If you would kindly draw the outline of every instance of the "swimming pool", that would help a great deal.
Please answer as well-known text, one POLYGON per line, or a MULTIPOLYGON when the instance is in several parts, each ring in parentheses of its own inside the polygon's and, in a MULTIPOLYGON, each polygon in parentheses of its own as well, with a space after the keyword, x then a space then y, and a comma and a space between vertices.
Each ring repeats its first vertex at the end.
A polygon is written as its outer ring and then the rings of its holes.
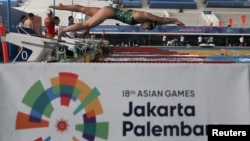
POLYGON ((144 63, 142 62, 151 63, 250 63, 250 48, 227 48, 223 47, 217 48, 210 48, 188 47, 190 48, 182 47, 115 47, 110 49, 112 53, 110 53, 101 60, 101 62, 120 62, 122 63, 131 62, 131 63, 135 62, 144 63))

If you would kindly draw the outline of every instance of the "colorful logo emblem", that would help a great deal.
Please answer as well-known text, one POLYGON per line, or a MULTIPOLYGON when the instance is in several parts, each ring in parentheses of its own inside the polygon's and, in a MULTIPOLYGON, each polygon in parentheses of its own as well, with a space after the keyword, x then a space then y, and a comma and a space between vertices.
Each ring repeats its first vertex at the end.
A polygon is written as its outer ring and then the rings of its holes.
POLYGON ((30 130, 32 133, 36 131, 35 135, 39 135, 34 138, 33 141, 55 141, 61 138, 64 140, 64 135, 70 136, 70 140, 75 141, 79 141, 83 138, 90 141, 94 141, 96 137, 104 140, 108 140, 109 122, 97 122, 98 116, 100 116, 104 113, 99 99, 100 93, 97 88, 91 88, 85 83, 78 79, 78 75, 73 73, 61 72, 58 77, 52 78, 50 80, 52 87, 45 89, 40 80, 34 83, 24 96, 21 102, 25 105, 28 106, 27 110, 20 111, 17 113, 16 124, 16 130, 30 130), (52 135, 45 135, 42 131, 47 130, 52 135))

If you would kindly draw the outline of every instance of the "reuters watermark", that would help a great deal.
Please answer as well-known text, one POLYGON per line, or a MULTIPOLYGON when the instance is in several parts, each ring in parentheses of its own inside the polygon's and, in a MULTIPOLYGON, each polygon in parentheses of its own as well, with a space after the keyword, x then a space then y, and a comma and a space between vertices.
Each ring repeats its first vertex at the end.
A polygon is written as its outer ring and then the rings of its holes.
POLYGON ((208 125, 208 141, 213 141, 217 139, 236 139, 242 141, 248 141, 250 136, 250 125, 208 125))

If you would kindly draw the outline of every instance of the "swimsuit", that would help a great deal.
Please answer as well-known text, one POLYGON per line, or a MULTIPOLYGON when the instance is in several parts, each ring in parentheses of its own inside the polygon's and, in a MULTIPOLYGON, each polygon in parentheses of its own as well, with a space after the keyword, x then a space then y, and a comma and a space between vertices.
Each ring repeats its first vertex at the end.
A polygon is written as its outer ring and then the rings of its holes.
POLYGON ((138 22, 134 20, 133 15, 133 11, 131 9, 126 11, 125 10, 117 9, 119 8, 109 7, 110 8, 114 11, 114 17, 113 15, 112 19, 118 20, 125 23, 130 25, 134 25, 139 24, 138 22))

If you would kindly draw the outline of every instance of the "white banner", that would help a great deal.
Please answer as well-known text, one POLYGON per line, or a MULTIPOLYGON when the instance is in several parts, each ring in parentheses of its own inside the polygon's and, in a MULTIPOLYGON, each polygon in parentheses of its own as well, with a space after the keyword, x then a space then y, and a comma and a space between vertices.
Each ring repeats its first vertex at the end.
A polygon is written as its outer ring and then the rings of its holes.
POLYGON ((16 64, 4 64, 0 65, 0 109, 1 113, 0 122, 0 141, 80 141, 84 140, 97 141, 173 141, 207 141, 207 125, 212 124, 231 124, 250 125, 249 65, 225 64, 140 64, 85 64, 79 63, 71 64, 63 63, 59 64, 25 63, 16 64))

